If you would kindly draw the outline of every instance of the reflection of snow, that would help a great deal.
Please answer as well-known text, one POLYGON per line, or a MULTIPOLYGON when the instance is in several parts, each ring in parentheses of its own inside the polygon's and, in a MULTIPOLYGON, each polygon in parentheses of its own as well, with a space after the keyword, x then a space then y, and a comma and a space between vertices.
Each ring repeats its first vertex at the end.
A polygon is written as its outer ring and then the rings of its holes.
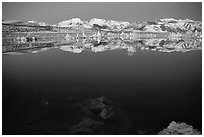
POLYGON ((142 42, 146 45, 153 46, 160 46, 160 42, 165 39, 147 39, 142 42))
POLYGON ((133 47, 129 47, 127 48, 128 54, 129 56, 133 56, 136 51, 137 50, 133 47))
POLYGON ((22 51, 29 53, 36 53, 42 51, 46 51, 54 47, 58 47, 60 49, 64 51, 67 51, 75 53, 80 53, 84 50, 86 50, 94 52, 100 52, 109 50, 126 49, 128 53, 128 55, 133 55, 136 51, 136 47, 141 49, 142 50, 156 50, 162 52, 173 52, 178 51, 185 52, 193 50, 198 50, 202 49, 202 40, 197 39, 197 40, 190 39, 186 40, 178 39, 142 39, 137 41, 129 40, 124 41, 122 40, 117 39, 109 40, 97 41, 93 39, 78 39, 78 43, 77 44, 77 40, 73 41, 70 40, 63 42, 56 43, 57 45, 54 44, 51 48, 49 43, 40 43, 39 41, 35 42, 25 42, 26 38, 24 37, 17 37, 15 42, 18 44, 23 45, 21 50, 21 47, 3 46, 3 51, 6 52, 6 51, 10 52, 11 50, 15 51, 17 48, 19 52, 22 51), (66 44, 67 45, 59 46, 62 44, 66 44), (44 45, 48 44, 48 46, 47 47, 44 45), (28 48, 30 49, 25 49, 28 48))
POLYGON ((71 37, 68 33, 65 37, 66 40, 69 41, 71 37))
POLYGON ((60 49, 64 51, 69 51, 75 53, 81 53, 83 49, 79 47, 73 46, 60 46, 60 49))
POLYGON ((108 47, 103 45, 98 45, 100 46, 94 47, 92 45, 91 50, 94 52, 101 52, 107 50, 108 47))

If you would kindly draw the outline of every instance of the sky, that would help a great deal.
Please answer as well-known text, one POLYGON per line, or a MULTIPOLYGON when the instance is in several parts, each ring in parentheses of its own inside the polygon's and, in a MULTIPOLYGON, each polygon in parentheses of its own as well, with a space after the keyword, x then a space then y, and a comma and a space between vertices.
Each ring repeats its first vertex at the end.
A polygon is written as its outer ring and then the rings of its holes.
POLYGON ((202 2, 163 2, 165 3, 159 2, 110 2, 75 2, 77 3, 71 2, 13 2, 2 2, 2 20, 33 20, 43 22, 50 24, 56 24, 64 20, 68 20, 69 19, 78 17, 82 20, 88 21, 93 18, 100 18, 108 20, 125 21, 131 22, 144 21, 150 21, 165 18, 186 19, 186 18, 194 20, 201 21, 202 19, 202 2))

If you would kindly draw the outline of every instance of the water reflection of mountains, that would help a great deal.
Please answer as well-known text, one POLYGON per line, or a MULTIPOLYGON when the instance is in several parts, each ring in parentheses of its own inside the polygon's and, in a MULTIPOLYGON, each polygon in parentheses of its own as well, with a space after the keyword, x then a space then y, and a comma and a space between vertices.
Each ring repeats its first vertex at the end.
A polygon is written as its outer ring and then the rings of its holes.
POLYGON ((143 50, 148 51, 150 50, 164 52, 174 52, 176 51, 185 52, 193 50, 198 50, 202 49, 202 40, 200 39, 139 39, 135 40, 109 39, 111 40, 105 39, 100 40, 94 39, 90 40, 84 39, 71 39, 67 40, 67 39, 61 40, 39 41, 36 39, 29 38, 31 39, 26 39, 22 41, 12 41, 12 39, 8 40, 3 40, 2 45, 2 51, 4 55, 15 55, 29 53, 37 53, 42 51, 46 51, 50 49, 56 48, 65 51, 76 53, 81 53, 82 51, 103 52, 103 51, 124 49, 128 51, 128 55, 132 55, 138 50, 143 50))

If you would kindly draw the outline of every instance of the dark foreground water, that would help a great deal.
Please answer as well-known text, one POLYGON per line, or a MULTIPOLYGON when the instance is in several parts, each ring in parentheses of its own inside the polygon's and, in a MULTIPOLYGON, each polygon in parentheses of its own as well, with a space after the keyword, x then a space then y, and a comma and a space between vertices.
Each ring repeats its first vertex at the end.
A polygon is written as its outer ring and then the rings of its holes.
POLYGON ((174 121, 179 122, 185 122, 200 130, 202 129, 202 50, 197 51, 165 53, 150 51, 138 51, 132 56, 127 56, 126 51, 121 50, 109 51, 99 53, 95 53, 87 51, 80 54, 76 54, 55 49, 51 49, 47 51, 34 54, 29 54, 10 56, 4 56, 2 61, 3 69, 2 77, 3 81, 2 99, 3 99, 2 117, 3 123, 2 127, 3 134, 72 134, 71 127, 77 124, 84 116, 81 111, 82 105, 87 100, 103 96, 112 102, 117 110, 118 119, 114 121, 110 121, 108 128, 110 127, 109 132, 97 132, 103 134, 156 134, 160 131, 168 126, 170 122, 174 121))

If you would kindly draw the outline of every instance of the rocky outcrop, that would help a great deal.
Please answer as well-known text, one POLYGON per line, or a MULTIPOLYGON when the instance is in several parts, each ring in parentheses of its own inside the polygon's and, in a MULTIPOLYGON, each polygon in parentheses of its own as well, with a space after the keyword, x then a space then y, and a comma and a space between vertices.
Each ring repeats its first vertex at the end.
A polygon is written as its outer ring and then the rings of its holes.
POLYGON ((193 129, 193 126, 187 124, 183 122, 178 122, 172 121, 174 122, 171 122, 169 126, 165 129, 159 132, 158 134, 161 135, 199 135, 202 133, 196 129, 193 129))

